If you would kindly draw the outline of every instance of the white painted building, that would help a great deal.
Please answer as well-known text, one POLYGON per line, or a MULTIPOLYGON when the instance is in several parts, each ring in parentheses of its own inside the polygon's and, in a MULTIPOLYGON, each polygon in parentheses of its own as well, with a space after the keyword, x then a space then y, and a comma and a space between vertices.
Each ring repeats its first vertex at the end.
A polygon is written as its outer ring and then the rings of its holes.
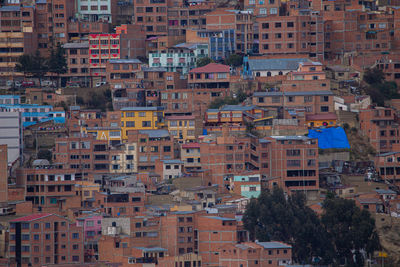
POLYGON ((22 145, 23 147, 22 138, 22 121, 21 116, 23 115, 19 112, 6 112, 2 111, 4 112, 0 112, 0 144, 6 144, 8 151, 7 156, 8 154, 8 164, 12 164, 14 162, 20 157, 22 156, 22 145))
POLYGON ((208 44, 192 44, 182 43, 184 44, 179 44, 169 49, 165 52, 149 53, 149 67, 163 67, 167 69, 167 71, 174 72, 179 72, 183 74, 187 74, 191 69, 196 67, 196 59, 203 57, 208 57, 208 44))
POLYGON ((111 10, 111 0, 78 0, 78 12, 80 19, 93 22, 100 21, 106 21, 111 23, 112 21, 111 10))

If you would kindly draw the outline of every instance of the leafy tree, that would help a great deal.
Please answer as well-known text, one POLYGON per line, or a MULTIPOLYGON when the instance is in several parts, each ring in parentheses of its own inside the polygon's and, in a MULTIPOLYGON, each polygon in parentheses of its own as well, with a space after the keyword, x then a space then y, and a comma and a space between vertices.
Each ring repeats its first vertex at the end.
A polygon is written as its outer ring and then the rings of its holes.
POLYGON ((232 54, 227 58, 225 60, 225 64, 236 67, 241 66, 243 63, 243 56, 236 54, 232 54))
POLYGON ((50 163, 52 159, 52 154, 51 150, 45 149, 40 149, 37 155, 38 160, 39 159, 45 159, 49 161, 50 163))
POLYGON ((217 98, 210 103, 209 108, 213 109, 217 109, 225 105, 236 105, 242 103, 247 97, 246 93, 242 90, 239 90, 235 98, 233 97, 217 98))
POLYGON ((21 72, 23 72, 25 76, 27 75, 31 75, 39 80, 39 84, 41 84, 41 81, 45 74, 47 73, 48 69, 47 59, 41 56, 39 50, 37 50, 34 55, 29 55, 25 54, 19 57, 16 66, 16 71, 21 72))
POLYGON ((327 233, 322 226, 316 214, 309 208, 305 204, 305 198, 303 194, 299 193, 286 197, 282 189, 274 188, 273 192, 263 192, 258 199, 252 199, 247 208, 243 218, 245 228, 248 230, 252 239, 257 239, 261 241, 269 241, 273 240, 285 242, 292 245, 294 261, 302 263, 310 263, 316 258, 320 259, 320 263, 327 263, 331 262, 332 256, 332 248, 329 241, 327 233))
POLYGON ((335 252, 335 258, 337 263, 341 264, 345 263, 349 266, 364 266, 364 258, 361 256, 363 251, 370 255, 376 250, 380 248, 379 238, 375 226, 375 221, 367 210, 358 208, 353 200, 344 199, 340 198, 336 198, 330 195, 326 199, 323 204, 324 212, 321 219, 323 225, 330 235, 335 252))
POLYGON ((201 67, 211 63, 214 63, 214 60, 208 57, 203 57, 198 59, 197 58, 196 65, 197 67, 201 67))
POLYGON ((383 83, 384 79, 385 81, 385 76, 382 70, 377 68, 372 68, 374 69, 369 68, 371 69, 367 69, 364 74, 363 79, 365 82, 371 85, 374 84, 378 84, 383 83))
POLYGON ((48 62, 48 65, 49 71, 57 75, 57 86, 59 82, 59 77, 60 75, 65 73, 68 71, 68 67, 67 62, 65 55, 65 51, 63 47, 59 44, 58 44, 56 50, 52 49, 51 52, 48 62))

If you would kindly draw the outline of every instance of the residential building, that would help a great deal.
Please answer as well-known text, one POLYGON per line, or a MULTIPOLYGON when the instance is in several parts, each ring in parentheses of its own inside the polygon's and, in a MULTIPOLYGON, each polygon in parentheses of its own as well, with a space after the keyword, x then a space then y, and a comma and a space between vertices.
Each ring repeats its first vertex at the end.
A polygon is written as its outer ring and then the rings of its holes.
POLYGON ((129 131, 128 138, 128 142, 135 142, 137 145, 137 168, 139 173, 155 171, 156 160, 169 160, 174 159, 174 140, 167 130, 161 129, 159 130, 143 130, 129 131))
POLYGON ((208 88, 224 88, 229 92, 229 83, 231 82, 230 67, 226 65, 214 63, 211 63, 205 66, 193 69, 189 72, 189 76, 188 81, 189 88, 201 89, 208 88))
POLYGON ((71 84, 74 82, 81 86, 85 87, 90 86, 91 79, 89 69, 89 42, 82 42, 80 43, 65 43, 63 46, 66 55, 68 68, 68 72, 62 75, 62 79, 66 79, 60 84, 65 85, 68 80, 71 84))
POLYGON ((208 44, 208 56, 214 60, 221 60, 228 57, 235 52, 236 48, 235 35, 235 29, 199 29, 186 29, 186 41, 193 43, 197 43, 208 44))
POLYGON ((149 66, 154 67, 164 67, 167 71, 174 72, 179 72, 185 75, 196 65, 196 59, 208 56, 208 44, 196 44, 182 43, 169 48, 164 52, 159 51, 154 53, 149 53, 149 66))
POLYGON ((147 38, 154 36, 167 35, 168 30, 167 27, 168 23, 167 16, 167 1, 163 0, 144 0, 146 1, 139 0, 135 0, 134 3, 135 10, 134 14, 136 19, 135 24, 139 25, 143 25, 145 27, 146 37, 147 38))
POLYGON ((201 169, 200 157, 201 157, 200 151, 200 147, 199 143, 197 143, 191 142, 193 143, 189 143, 183 144, 181 146, 181 161, 183 162, 185 171, 186 170, 192 170, 201 169))
POLYGON ((77 2, 77 6, 78 10, 77 10, 81 20, 93 22, 100 21, 105 21, 110 23, 112 22, 111 5, 112 0, 97 0, 88 2, 87 0, 78 0, 77 2))
POLYGON ((219 264, 219 257, 220 247, 230 244, 234 245, 240 242, 248 241, 247 233, 235 218, 207 215, 199 215, 196 220, 195 233, 194 237, 196 241, 194 251, 202 257, 202 262, 204 266, 214 266, 219 264))
POLYGON ((300 63, 310 61, 306 58, 275 58, 253 57, 244 57, 243 62, 243 73, 244 77, 250 77, 254 78, 261 77, 274 77, 280 75, 285 75, 292 71, 296 71, 298 68, 300 63))
POLYGON ((40 266, 48 264, 83 264, 84 260, 83 248, 84 248, 82 228, 78 227, 65 218, 55 214, 47 213, 37 213, 35 214, 22 217, 10 221, 10 239, 9 252, 10 266, 40 266))
POLYGON ((399 165, 400 161, 400 152, 398 151, 392 151, 394 152, 389 152, 378 154, 375 156, 374 161, 374 165, 381 179, 383 179, 386 181, 390 181, 395 184, 397 185, 400 177, 400 169, 399 165))
POLYGON ((14 112, 0 112, 0 119, 1 123, 0 128, 0 144, 8 146, 6 148, 2 148, 7 150, 7 158, 8 164, 12 165, 14 163, 19 159, 23 160, 22 159, 23 155, 23 130, 21 114, 20 112, 14 112))
POLYGON ((173 212, 165 216, 161 217, 160 223, 161 229, 161 243, 162 247, 166 248, 170 256, 174 256, 183 255, 187 253, 191 253, 195 252, 195 233, 196 213, 192 211, 186 212, 173 212))
POLYGON ((262 177, 260 174, 254 173, 256 174, 239 175, 235 175, 231 178, 230 179, 230 191, 233 193, 249 198, 258 198, 261 193, 261 181, 262 177))
POLYGON ((152 130, 161 128, 164 124, 164 111, 163 107, 129 107, 121 109, 121 125, 122 135, 123 139, 127 139, 128 131, 133 130, 152 130))
POLYGON ((14 105, 14 104, 9 105, 7 104, 0 104, 0 112, 3 113, 16 112, 20 113, 22 121, 23 127, 25 127, 36 124, 36 123, 51 120, 55 121, 57 123, 65 123, 65 112, 61 109, 57 108, 53 109, 53 107, 48 105, 24 104, 18 104, 14 105))
POLYGON ((89 34, 89 68, 90 76, 94 76, 94 81, 106 81, 106 63, 111 59, 120 59, 120 34, 89 34))
POLYGON ((367 137, 370 145, 375 149, 378 154, 389 152, 393 152, 398 151, 398 145, 400 137, 398 127, 399 123, 398 118, 394 110, 390 108, 378 107, 373 107, 364 110, 360 110, 359 116, 361 133, 367 137))
POLYGON ((247 242, 239 244, 228 244, 220 248, 219 257, 219 266, 227 267, 254 266, 272 266, 276 267, 292 264, 292 248, 290 245, 280 242, 273 241, 271 242, 257 242, 247 242))
POLYGON ((197 125, 195 116, 169 116, 165 118, 167 128, 168 127, 169 132, 174 138, 176 140, 180 143, 185 143, 194 141, 196 138, 196 126, 199 127, 199 125, 197 125))

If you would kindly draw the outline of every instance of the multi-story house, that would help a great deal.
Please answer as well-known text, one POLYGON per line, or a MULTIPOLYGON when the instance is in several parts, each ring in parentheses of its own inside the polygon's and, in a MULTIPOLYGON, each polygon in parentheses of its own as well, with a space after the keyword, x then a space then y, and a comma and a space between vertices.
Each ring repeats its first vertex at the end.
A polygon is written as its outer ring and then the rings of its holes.
POLYGON ((36 124, 36 123, 45 121, 52 120, 56 123, 65 123, 65 113, 63 109, 55 108, 54 110, 52 106, 47 105, 25 104, 0 104, 0 111, 5 113, 10 112, 20 112, 21 116, 24 128, 25 127, 36 124))
POLYGON ((260 54, 274 55, 281 54, 292 54, 303 55, 315 60, 323 60, 324 54, 324 26, 322 17, 319 15, 304 14, 306 15, 276 16, 261 16, 256 18, 258 25, 258 35, 259 45, 258 49, 260 54))
POLYGON ((167 35, 168 31, 167 27, 168 23, 167 18, 167 1, 163 0, 134 0, 135 14, 136 19, 135 24, 145 26, 146 37, 148 38, 154 36, 163 35, 167 35))
POLYGON ((36 166, 33 168, 24 168, 17 171, 17 185, 21 186, 25 188, 24 196, 26 201, 32 202, 33 207, 40 211, 45 211, 57 213, 62 213, 66 211, 66 208, 79 207, 81 203, 80 198, 76 197, 75 189, 75 180, 82 180, 82 174, 73 169, 67 168, 63 169, 59 169, 52 165, 43 165, 41 166, 36 166))
POLYGON ((194 250, 196 252, 202 257, 203 265, 206 266, 219 266, 219 255, 220 247, 230 244, 234 245, 240 242, 248 241, 247 233, 234 217, 225 217, 217 216, 199 215, 196 219, 196 224, 194 232, 195 245, 194 250))
POLYGON ((89 67, 90 75, 93 76, 95 81, 106 81, 106 63, 111 59, 120 59, 120 34, 89 34, 89 67))
POLYGON ((85 262, 95 261, 98 260, 98 241, 101 236, 102 230, 102 223, 103 215, 96 213, 89 213, 91 214, 86 214, 77 218, 76 221, 76 226, 77 226, 83 229, 84 252, 84 257, 85 262))
POLYGON ((206 30, 235 30, 235 51, 238 53, 245 54, 249 53, 253 51, 253 17, 252 12, 246 11, 217 9, 213 11, 206 14, 206 30))
POLYGON ((169 133, 174 137, 174 139, 181 143, 185 143, 194 141, 196 138, 196 120, 195 116, 190 115, 192 116, 172 116, 166 117, 165 122, 166 120, 166 125, 168 128, 169 133))
POLYGON ((36 37, 34 33, 34 11, 33 7, 10 5, 5 5, 0 8, 0 17, 1 21, 0 34, 0 83, 5 86, 7 80, 13 80, 18 78, 22 78, 22 73, 15 72, 15 68, 18 57, 26 53, 32 53, 37 48, 36 37))
POLYGON ((174 159, 174 140, 167 130, 160 129, 158 130, 147 130, 129 131, 128 138, 128 142, 133 142, 137 143, 137 167, 139 173, 144 172, 154 171, 155 169, 156 160, 165 160, 174 159))
POLYGON ((191 211, 187 212, 175 212, 171 213, 166 216, 161 217, 160 223, 161 229, 161 245, 168 250, 168 254, 171 256, 184 255, 182 254, 193 253, 195 250, 195 231, 196 213, 191 211))
POLYGON ((231 79, 230 71, 230 67, 226 65, 214 63, 211 63, 205 66, 196 68, 191 70, 189 74, 188 80, 188 84, 189 88, 201 89, 212 88, 225 89, 229 92, 229 86, 231 79))
POLYGON ((81 19, 85 21, 95 22, 98 21, 105 21, 110 23, 112 22, 111 5, 112 0, 98 0, 92 1, 82 0, 78 0, 77 3, 78 13, 81 19))
POLYGON ((63 80, 62 84, 65 84, 68 80, 70 85, 76 83, 81 86, 86 86, 84 87, 90 86, 91 79, 89 69, 89 42, 82 42, 80 43, 67 43, 63 45, 65 51, 66 59, 67 57, 68 73, 62 74, 63 80))
POLYGON ((251 198, 258 198, 258 197, 261 193, 261 181, 262 177, 261 174, 253 173, 251 174, 239 175, 235 175, 231 178, 230 179, 230 190, 231 192, 244 197, 251 198))
POLYGON ((374 148, 377 153, 379 154, 387 152, 391 152, 398 151, 398 146, 400 137, 399 132, 399 120, 394 110, 390 108, 378 107, 366 109, 364 110, 360 110, 359 116, 361 133, 367 137, 370 145, 374 148))
POLYGON ((280 242, 273 241, 271 242, 257 242, 247 242, 239 244, 229 244, 221 247, 219 255, 219 266, 224 267, 232 267, 249 266, 253 265, 277 267, 292 263, 292 248, 290 245, 280 242))
POLYGON ((185 143, 187 144, 182 144, 181 149, 181 161, 183 162, 185 170, 189 170, 188 171, 192 170, 201 169, 201 165, 200 158, 201 156, 200 151, 200 147, 199 143, 185 143))
POLYGON ((128 107, 121 109, 121 125, 122 135, 123 139, 127 139, 128 131, 135 130, 149 130, 158 129, 164 126, 164 107, 128 107))
POLYGON ((149 66, 156 67, 164 67, 167 71, 174 72, 179 72, 184 75, 188 73, 191 69, 195 67, 196 59, 203 57, 208 56, 208 48, 207 44, 196 44, 182 43, 170 48, 165 52, 160 51, 155 53, 149 53, 149 66))
POLYGON ((32 266, 41 266, 49 264, 61 265, 64 264, 84 264, 84 253, 83 232, 81 227, 78 227, 65 218, 55 214, 47 213, 38 213, 14 219, 10 221, 10 244, 8 250, 9 252, 10 266, 19 266, 23 267, 32 266))

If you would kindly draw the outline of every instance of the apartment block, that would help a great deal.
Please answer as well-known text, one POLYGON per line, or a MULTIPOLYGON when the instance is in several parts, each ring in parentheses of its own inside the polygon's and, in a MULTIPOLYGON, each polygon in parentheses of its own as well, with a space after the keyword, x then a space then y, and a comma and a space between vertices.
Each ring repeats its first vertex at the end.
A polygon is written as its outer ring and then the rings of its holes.
POLYGON ((83 249, 84 245, 83 240, 83 232, 81 227, 78 227, 63 217, 49 213, 39 213, 18 218, 10 221, 10 239, 9 252, 10 266, 42 266, 48 264, 83 264, 84 260, 83 249))
POLYGON ((80 43, 67 43, 63 45, 63 46, 67 60, 68 68, 68 72, 62 75, 63 79, 62 84, 66 84, 68 80, 71 85, 76 82, 79 86, 83 86, 85 87, 90 86, 91 80, 91 75, 89 71, 89 42, 82 42, 80 43))
POLYGON ((182 144, 181 149, 181 159, 184 165, 185 170, 189 170, 188 171, 192 170, 201 169, 200 157, 201 157, 200 151, 200 147, 199 143, 191 142, 193 143, 190 143, 182 144))
POLYGON ((25 188, 24 195, 26 201, 30 201, 36 210, 50 212, 59 214, 63 214, 66 212, 66 208, 80 207, 81 203, 80 198, 76 197, 75 180, 81 180, 81 174, 77 174, 76 170, 65 168, 67 169, 59 169, 52 165, 43 164, 41 165, 35 165, 34 168, 22 168, 17 171, 17 185, 25 188))
POLYGON ((267 16, 257 17, 256 19, 258 26, 259 53, 268 55, 287 54, 303 55, 315 60, 323 60, 324 54, 324 23, 322 17, 318 15, 306 14, 308 15, 276 16, 267 16))
POLYGON ((147 38, 154 36, 167 35, 168 31, 167 24, 168 26, 167 15, 167 1, 163 0, 135 0, 134 2, 135 12, 135 16, 136 20, 135 24, 139 25, 143 25, 145 27, 146 37, 147 38))
POLYGON ((128 142, 137 142, 137 167, 139 173, 154 171, 155 169, 156 160, 167 160, 174 159, 174 140, 167 130, 162 129, 158 130, 143 130, 129 131, 128 136, 128 142))
POLYGON ((253 51, 253 18, 252 13, 248 11, 232 10, 215 9, 215 10, 206 14, 206 24, 207 22, 206 30, 235 30, 235 51, 238 53, 246 54, 253 51))
POLYGON ((77 6, 79 15, 82 20, 87 21, 93 22, 100 21, 112 22, 111 5, 112 0, 98 0, 92 1, 82 0, 78 0, 77 2, 77 6))
POLYGON ((176 140, 180 143, 185 143, 194 141, 196 138, 196 126, 199 127, 198 123, 196 123, 196 119, 193 115, 191 116, 169 116, 165 118, 167 128, 168 127, 169 132, 174 138, 176 140))
POLYGON ((120 59, 120 34, 89 34, 89 67, 90 75, 93 76, 95 81, 106 81, 106 64, 108 60, 113 59, 120 59))
POLYGON ((8 164, 13 165, 19 158, 20 160, 23 156, 22 150, 23 146, 23 129, 22 122, 21 113, 17 112, 0 112, 0 118, 1 122, 0 129, 0 144, 6 145, 7 157, 8 164))
POLYGON ((373 107, 365 110, 360 110, 359 118, 360 120, 360 127, 361 133, 367 137, 370 145, 375 149, 378 154, 397 151, 400 136, 398 127, 399 123, 398 118, 394 110, 390 108, 377 107, 373 107))
POLYGON ((230 244, 234 245, 240 242, 247 241, 247 235, 246 231, 242 230, 243 228, 235 218, 216 216, 210 216, 204 215, 202 216, 198 216, 195 227, 195 250, 202 259, 203 266, 218 266, 219 262, 220 247, 230 244))
POLYGON ((121 109, 121 127, 123 139, 127 139, 128 131, 135 130, 152 130, 161 128, 164 124, 164 111, 163 107, 128 107, 121 109))
POLYGON ((195 252, 195 222, 196 218, 195 216, 195 212, 174 212, 162 217, 161 218, 161 246, 167 249, 170 256, 176 256, 195 252))

